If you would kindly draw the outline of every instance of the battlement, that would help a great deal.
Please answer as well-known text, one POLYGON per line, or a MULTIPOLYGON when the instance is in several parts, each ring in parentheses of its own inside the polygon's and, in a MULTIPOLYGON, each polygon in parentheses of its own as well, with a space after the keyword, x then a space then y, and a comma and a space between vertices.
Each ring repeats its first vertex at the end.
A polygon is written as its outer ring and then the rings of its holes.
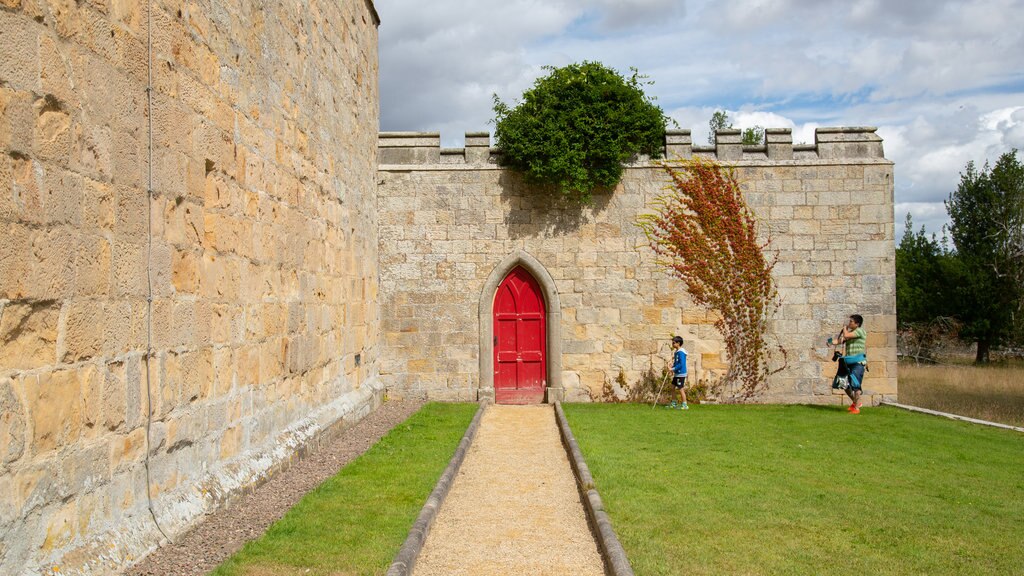
MULTIPOLYGON (((687 158, 698 156, 729 162, 758 161, 859 159, 884 159, 882 140, 876 133, 876 127, 823 127, 815 129, 815 144, 793 144, 791 128, 766 128, 764 144, 754 146, 743 146, 740 130, 732 129, 716 131, 716 145, 704 146, 693 144, 690 130, 667 130, 665 138, 665 156, 687 158)), ((466 132, 464 148, 442 148, 440 134, 435 132, 381 132, 378 136, 378 165, 459 165, 476 166, 497 165, 500 152, 490 145, 490 134, 486 132, 466 132)))

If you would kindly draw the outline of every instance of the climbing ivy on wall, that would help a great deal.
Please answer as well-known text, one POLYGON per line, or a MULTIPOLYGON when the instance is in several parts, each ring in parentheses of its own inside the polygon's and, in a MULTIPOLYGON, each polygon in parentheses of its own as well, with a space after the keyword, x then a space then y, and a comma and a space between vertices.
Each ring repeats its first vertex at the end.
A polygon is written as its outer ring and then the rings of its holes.
POLYGON ((565 196, 588 204, 596 187, 614 187, 621 179, 624 164, 640 153, 657 159, 662 153, 666 123, 670 121, 643 91, 642 86, 649 83, 635 71, 628 79, 597 62, 584 62, 559 68, 545 67, 549 74, 537 80, 532 88, 526 91, 517 106, 511 107, 494 96, 496 146, 500 151, 503 164, 523 173, 534 183, 549 184, 565 196))
POLYGON ((715 326, 724 338, 729 367, 721 383, 726 389, 735 390, 737 399, 748 399, 764 389, 768 376, 785 369, 787 352, 780 346, 769 346, 768 322, 782 304, 771 273, 775 263, 764 255, 771 241, 759 242, 755 217, 745 202, 734 170, 712 160, 697 158, 660 163, 672 182, 655 201, 655 213, 640 216, 638 223, 645 233, 660 263, 683 282, 696 303, 715 312, 715 326))

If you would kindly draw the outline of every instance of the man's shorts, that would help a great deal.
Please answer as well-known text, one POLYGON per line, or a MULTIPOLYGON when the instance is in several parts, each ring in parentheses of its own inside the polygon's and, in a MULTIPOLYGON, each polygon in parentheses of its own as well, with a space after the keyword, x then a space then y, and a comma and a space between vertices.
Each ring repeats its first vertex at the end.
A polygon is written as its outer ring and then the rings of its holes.
POLYGON ((677 389, 682 389, 685 385, 686 376, 674 376, 672 384, 677 389))
POLYGON ((851 376, 849 379, 849 389, 857 391, 861 390, 865 371, 865 364, 858 363, 849 365, 849 368, 851 376))

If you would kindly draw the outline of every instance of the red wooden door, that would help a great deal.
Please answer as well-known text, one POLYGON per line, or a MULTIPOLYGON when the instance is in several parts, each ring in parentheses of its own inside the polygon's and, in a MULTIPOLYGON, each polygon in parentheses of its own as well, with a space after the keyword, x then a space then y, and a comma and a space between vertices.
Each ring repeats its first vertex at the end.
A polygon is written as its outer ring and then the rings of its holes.
POLYGON ((545 352, 546 334, 544 301, 536 281, 524 268, 518 267, 508 274, 499 287, 495 296, 493 309, 494 343, 494 382, 496 403, 510 404, 542 403, 546 384, 546 365, 545 352))

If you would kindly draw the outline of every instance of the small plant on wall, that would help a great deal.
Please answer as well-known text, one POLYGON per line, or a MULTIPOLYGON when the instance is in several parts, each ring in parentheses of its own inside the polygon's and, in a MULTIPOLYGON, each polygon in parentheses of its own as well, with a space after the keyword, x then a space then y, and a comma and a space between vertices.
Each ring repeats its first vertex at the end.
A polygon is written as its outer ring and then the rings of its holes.
POLYGON ((722 385, 725 390, 735 390, 738 399, 747 399, 762 391, 769 376, 784 369, 786 365, 786 353, 782 346, 769 346, 768 322, 781 304, 771 273, 775 263, 764 255, 771 241, 759 242, 755 217, 745 202, 734 170, 712 160, 696 157, 691 160, 661 163, 671 182, 664 193, 655 200, 655 213, 640 216, 638 223, 645 233, 660 263, 683 282, 696 304, 715 312, 715 327, 723 336, 729 363, 722 385))
POLYGON ((597 62, 584 62, 559 68, 547 67, 548 75, 537 80, 514 108, 494 96, 496 146, 500 150, 503 164, 523 173, 534 183, 551 185, 566 197, 589 204, 593 189, 600 187, 614 187, 621 179, 624 164, 640 153, 657 159, 662 153, 666 123, 670 121, 642 90, 647 81, 634 70, 629 79, 597 62))

